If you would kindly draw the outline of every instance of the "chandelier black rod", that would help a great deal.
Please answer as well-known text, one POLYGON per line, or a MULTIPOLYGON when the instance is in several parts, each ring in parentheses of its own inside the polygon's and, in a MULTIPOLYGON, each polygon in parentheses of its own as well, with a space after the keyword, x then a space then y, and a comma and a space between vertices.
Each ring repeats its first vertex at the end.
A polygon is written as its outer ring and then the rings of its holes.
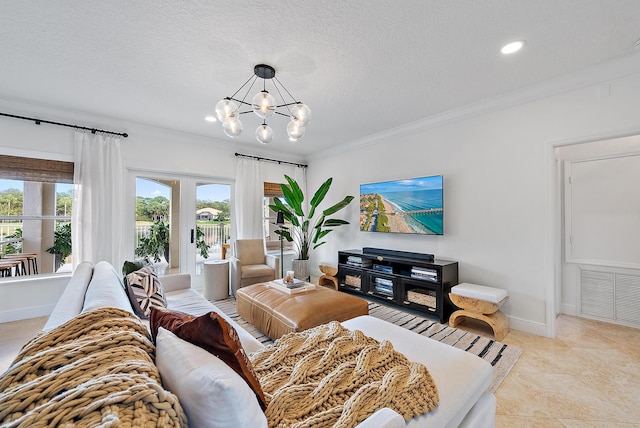
POLYGON ((302 164, 286 161, 261 157, 249 155, 238 153, 236 151, 235 156, 238 157, 242 157, 256 160, 261 161, 266 161, 281 164, 287 164, 292 165, 303 168, 307 168, 309 166, 305 164, 302 164))
MULTIPOLYGON (((248 84, 251 79, 254 79, 254 84, 257 77, 256 75, 252 76, 229 98, 232 99, 239 93, 242 89, 243 88, 248 84)), ((253 84, 252 85, 253 87, 253 84)))
MULTIPOLYGON (((285 117, 290 117, 290 115, 281 112, 275 111, 272 113, 279 115, 281 115, 285 117)), ((243 111, 238 113, 238 114, 242 114, 253 113, 253 110, 246 110, 248 111, 243 111)))
MULTIPOLYGON (((235 101, 241 104, 247 105, 248 106, 252 106, 252 104, 243 100, 240 100, 236 98, 232 97, 227 97, 227 99, 235 101)), ((294 100, 294 102, 292 102, 276 105, 275 108, 287 107, 293 105, 299 104, 299 102, 294 100)), ((240 112, 243 113, 247 113, 245 112, 240 112)))
POLYGON ((44 123, 54 125, 90 131, 94 134, 98 132, 106 134, 121 136, 127 139, 128 135, 127 133, 121 133, 95 128, 91 128, 77 125, 69 124, 41 119, 22 116, 5 113, 0 112, 0 116, 2 116, 32 121, 37 125, 44 123))
MULTIPOLYGON (((274 76, 273 78, 285 91, 294 101, 294 103, 290 103, 293 104, 299 103, 298 102, 296 99, 288 90, 279 80, 278 78, 274 76)), ((277 90, 277 87, 274 83, 274 88, 275 86, 277 90)), ((284 98, 281 94, 281 96, 284 101, 284 98)), ((286 104, 289 105, 291 105, 290 104, 286 104)))

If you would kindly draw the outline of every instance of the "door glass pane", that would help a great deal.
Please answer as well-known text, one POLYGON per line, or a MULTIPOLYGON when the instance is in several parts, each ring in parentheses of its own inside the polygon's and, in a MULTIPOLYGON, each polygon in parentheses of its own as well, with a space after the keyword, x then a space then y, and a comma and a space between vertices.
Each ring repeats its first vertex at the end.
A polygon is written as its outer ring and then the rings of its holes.
POLYGON ((171 179, 158 179, 142 177, 136 177, 136 207, 135 254, 137 258, 147 258, 153 263, 158 274, 165 274, 179 272, 180 255, 179 234, 179 203, 173 201, 179 201, 180 181, 171 179))
POLYGON ((229 258, 227 251, 230 239, 230 200, 231 186, 226 184, 196 183, 196 208, 195 212, 196 220, 196 266, 195 273, 197 277, 203 275, 203 263, 207 260, 229 258))

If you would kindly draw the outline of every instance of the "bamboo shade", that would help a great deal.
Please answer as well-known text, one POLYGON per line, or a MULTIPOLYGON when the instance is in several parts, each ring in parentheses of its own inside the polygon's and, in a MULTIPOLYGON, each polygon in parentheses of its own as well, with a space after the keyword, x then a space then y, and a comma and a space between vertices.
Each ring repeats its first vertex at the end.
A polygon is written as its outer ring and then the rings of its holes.
POLYGON ((280 183, 278 183, 264 182, 264 196, 267 197, 282 197, 283 195, 280 183))
POLYGON ((43 182, 66 183, 73 183, 74 169, 74 163, 70 162, 51 160, 21 157, 5 155, 0 155, 0 178, 17 180, 43 182))

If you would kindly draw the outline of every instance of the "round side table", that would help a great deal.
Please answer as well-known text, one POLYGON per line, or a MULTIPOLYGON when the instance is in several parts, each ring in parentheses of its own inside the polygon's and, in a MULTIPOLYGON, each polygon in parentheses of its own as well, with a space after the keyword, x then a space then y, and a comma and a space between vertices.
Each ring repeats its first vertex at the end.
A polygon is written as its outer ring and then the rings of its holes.
POLYGON ((210 260, 203 263, 204 281, 204 288, 203 293, 205 298, 209 300, 219 300, 228 298, 229 286, 229 260, 210 260))

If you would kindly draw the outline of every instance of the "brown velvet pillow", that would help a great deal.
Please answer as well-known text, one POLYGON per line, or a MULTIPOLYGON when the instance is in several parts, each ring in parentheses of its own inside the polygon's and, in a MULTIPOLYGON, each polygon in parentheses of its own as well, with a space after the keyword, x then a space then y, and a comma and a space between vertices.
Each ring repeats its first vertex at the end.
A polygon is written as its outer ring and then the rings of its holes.
POLYGON ((150 316, 150 326, 154 341, 160 326, 170 331, 180 338, 206 350, 224 362, 243 378, 254 392, 262 409, 265 410, 267 406, 263 391, 251 363, 242 347, 236 331, 227 321, 214 311, 198 317, 181 312, 152 306, 150 316))

